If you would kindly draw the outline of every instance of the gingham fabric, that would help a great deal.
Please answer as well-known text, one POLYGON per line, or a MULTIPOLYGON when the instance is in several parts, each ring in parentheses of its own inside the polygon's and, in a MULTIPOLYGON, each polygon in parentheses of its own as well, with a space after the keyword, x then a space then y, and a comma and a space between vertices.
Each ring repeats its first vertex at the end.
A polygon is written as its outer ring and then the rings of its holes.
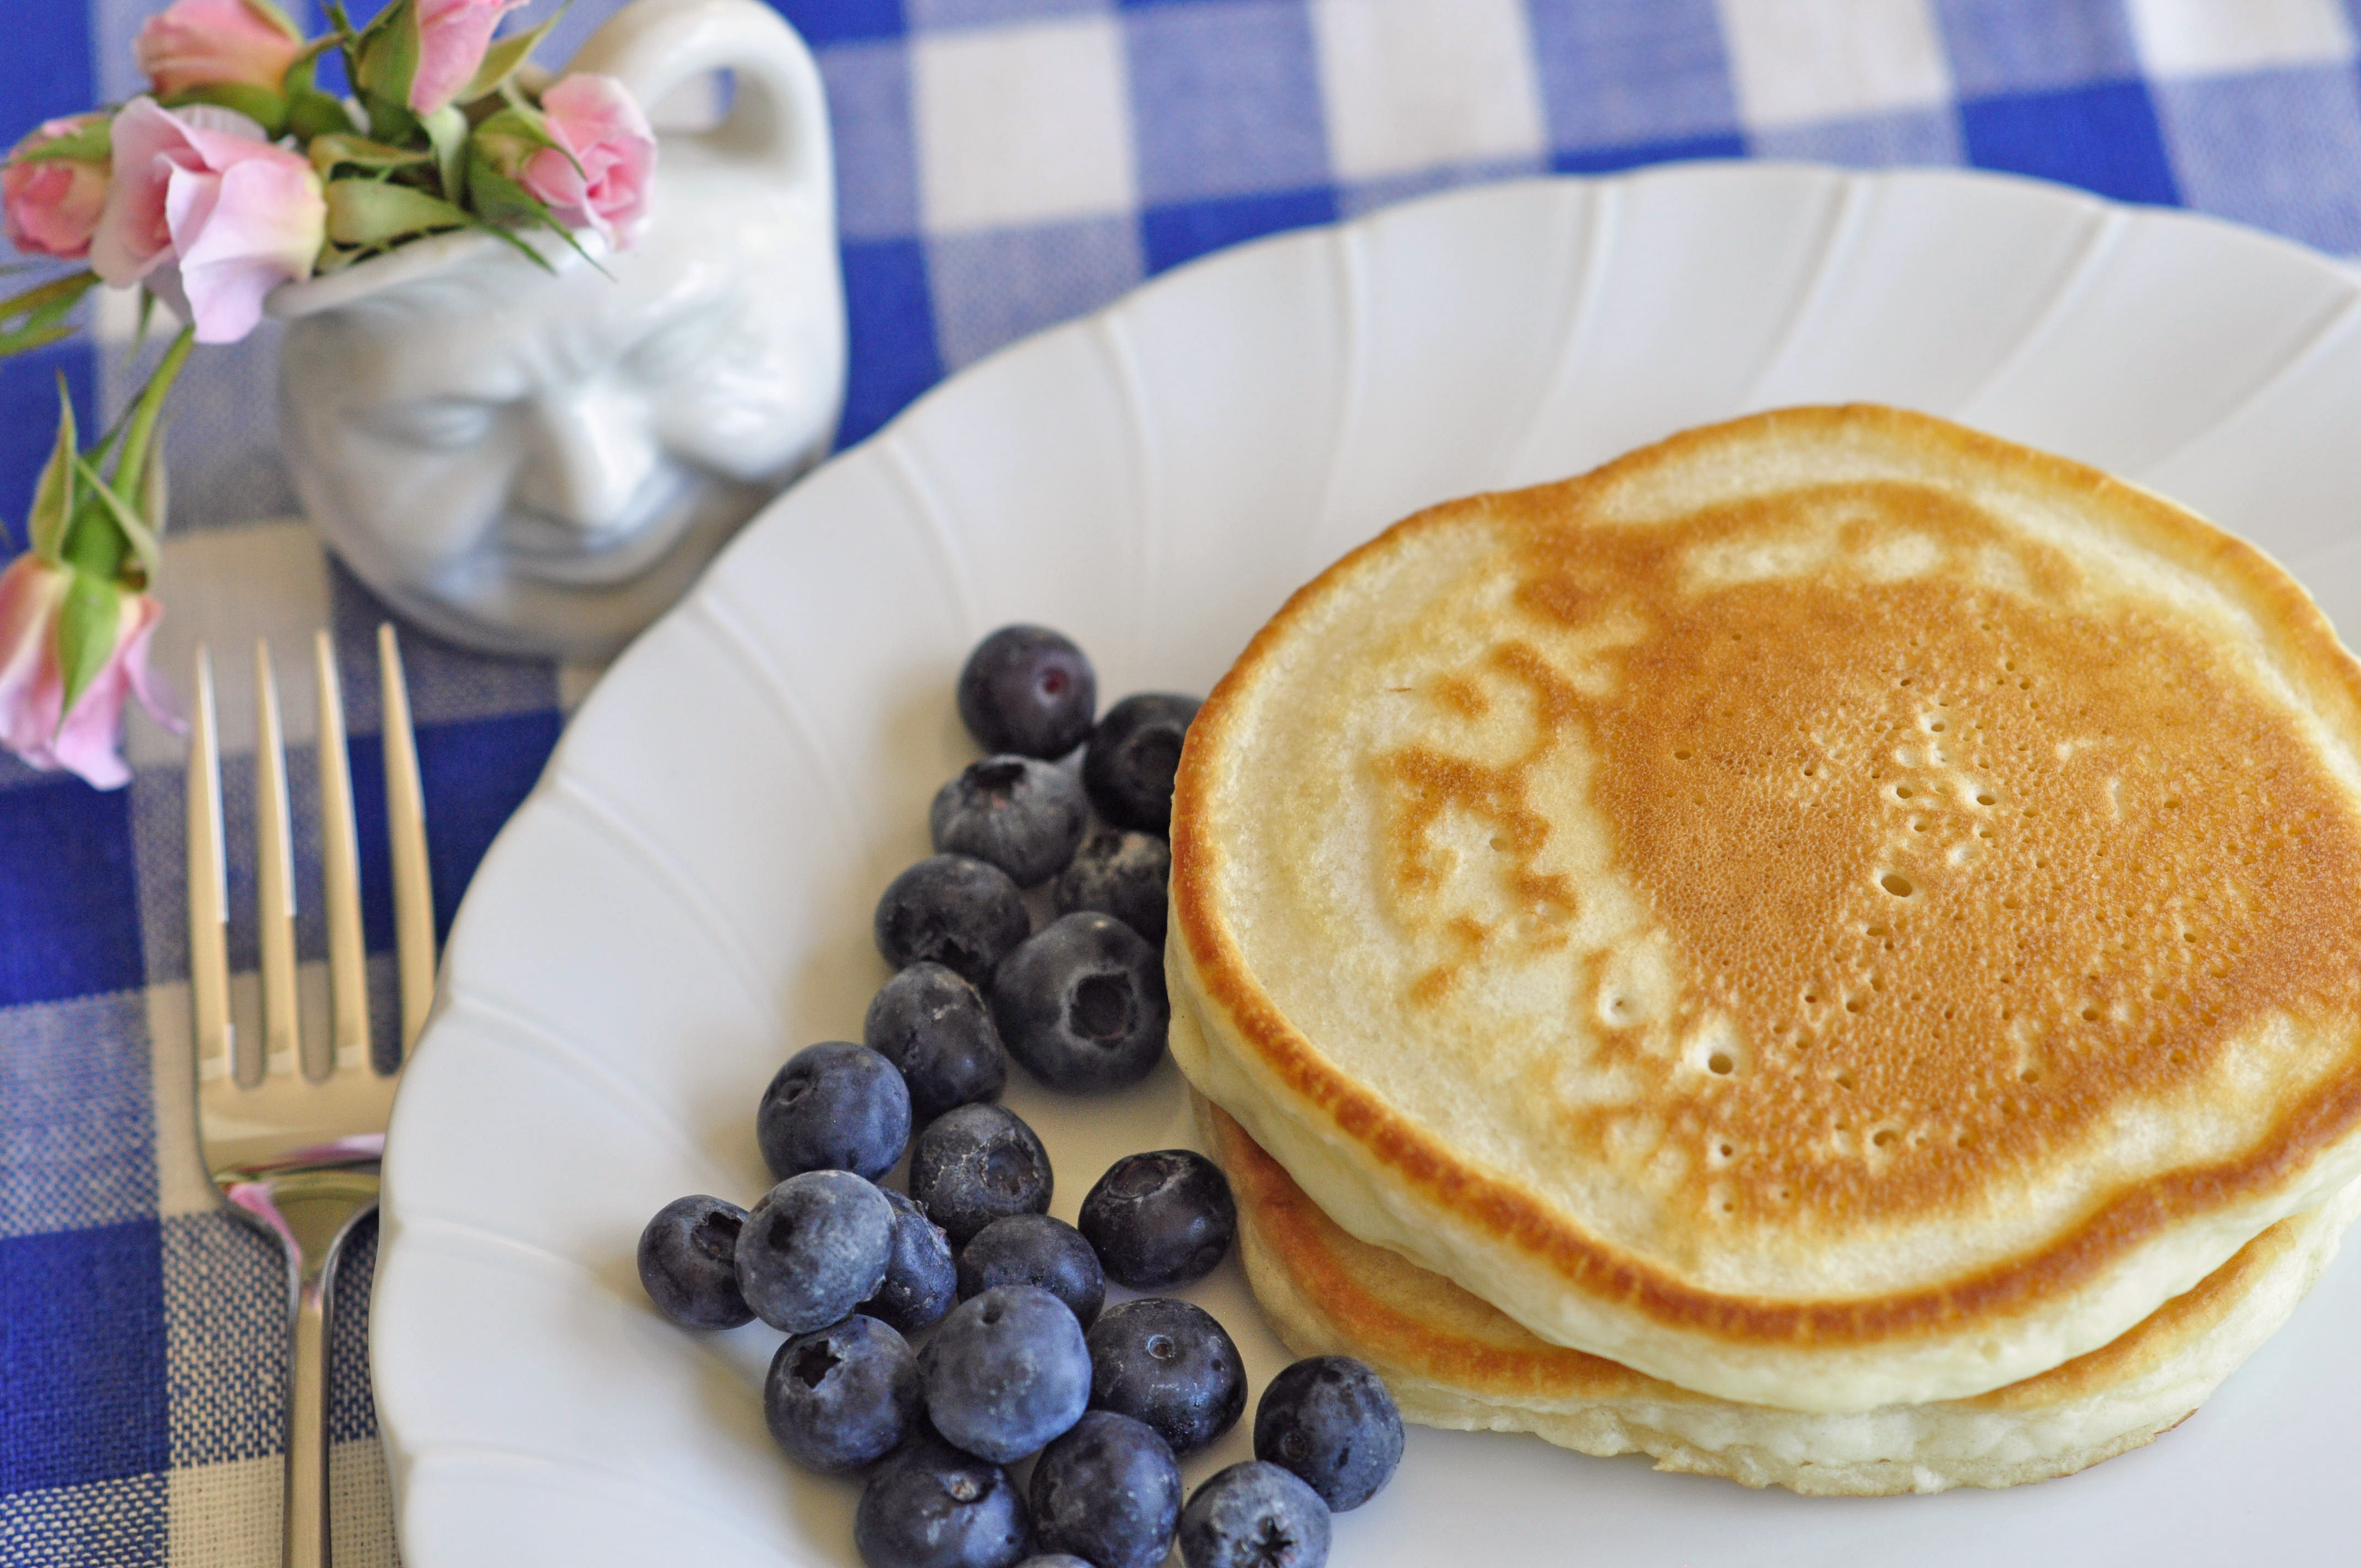
MULTIPOLYGON (((2361 0, 780 0, 817 52, 832 102, 853 358, 841 442, 859 441, 941 376, 1034 329, 1104 303, 1159 269, 1260 233, 1330 220, 1452 182, 1716 156, 1974 165, 2059 179, 2116 199, 2191 205, 2346 255, 2361 250, 2361 0)), ((189 1103, 180 741, 135 719, 136 782, 116 794, 0 762, 0 1563, 265 1564, 277 1560, 284 1288, 272 1246, 218 1210, 196 1164, 189 1103)), ((258 631, 275 637, 292 721, 297 802, 308 801, 313 764, 302 645, 313 626, 333 626, 345 651, 379 1037, 391 1033, 390 946, 370 635, 380 610, 296 521, 272 437, 275 343, 267 329, 241 346, 202 353, 181 386, 170 447, 175 495, 159 655, 177 674, 197 636, 236 654, 223 668, 230 862, 251 864, 251 704, 243 651, 258 631)), ((596 673, 474 658, 412 634, 409 646, 441 919, 596 673)), ((160 0, 0 0, 0 135, 138 90, 128 40, 160 0)), ((63 372, 86 428, 136 383, 122 313, 102 312, 96 339, 0 366, 0 510, 16 541, 63 372)), ((362 1356, 370 1251, 361 1246, 341 1290, 333 1432, 337 1553, 347 1568, 394 1561, 390 1508, 362 1356)), ((253 1020, 252 884, 234 875, 232 950, 253 1020)), ((618 1, 578 0, 543 58, 558 61, 618 1)), ((324 1010, 324 937, 314 916, 300 930, 309 1004, 324 1010)), ((314 877, 316 830, 298 808, 304 878, 314 877)))

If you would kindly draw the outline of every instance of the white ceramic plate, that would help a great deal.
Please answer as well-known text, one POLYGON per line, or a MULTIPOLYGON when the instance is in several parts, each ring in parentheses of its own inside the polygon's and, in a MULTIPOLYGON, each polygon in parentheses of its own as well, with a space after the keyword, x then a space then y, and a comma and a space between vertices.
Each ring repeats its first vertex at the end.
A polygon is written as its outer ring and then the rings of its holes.
MULTIPOLYGON (((2315 254, 2206 219, 2114 206, 2048 185, 1946 171, 1866 175, 1764 165, 1686 165, 1612 180, 1531 182, 1459 192, 1213 257, 974 367, 776 503, 602 683, 476 878, 445 959, 445 1003, 396 1107, 373 1344, 379 1406, 410 1565, 851 1563, 852 1486, 800 1476, 771 1449, 759 1417, 758 1381, 776 1336, 758 1325, 717 1337, 673 1330, 646 1306, 632 1269, 636 1232, 663 1201, 696 1190, 749 1201, 767 1185, 751 1132, 758 1091, 790 1050, 857 1031, 882 968, 868 937, 873 900, 896 869, 925 852, 925 803, 972 751, 951 710, 953 673, 982 632, 1018 619, 1060 626, 1091 652, 1107 699, 1138 688, 1204 690, 1290 588, 1388 521, 1443 497, 1559 477, 1681 427, 1782 403, 1866 399, 1918 407, 2103 466, 2188 502, 2287 562, 2352 636, 2361 616, 2361 286, 2315 254)), ((1864 1502, 1804 1499, 1567 1454, 1530 1438, 1419 1431, 1389 1490, 1337 1526, 1338 1564, 2324 1561, 2348 1550, 2351 1412, 2361 1408, 2361 1270, 2345 1266, 2187 1428, 2078 1478, 2014 1492, 1864 1502)), ((1188 1138, 1180 1084, 1171 1067, 1111 1100, 1059 1100, 1021 1083, 1009 1095, 1053 1151, 1062 1218, 1115 1155, 1188 1138)), ((1284 1360, 1230 1263, 1194 1295, 1232 1328, 1258 1387, 1284 1360)), ((1189 1484, 1248 1453, 1243 1429, 1185 1467, 1189 1484)))

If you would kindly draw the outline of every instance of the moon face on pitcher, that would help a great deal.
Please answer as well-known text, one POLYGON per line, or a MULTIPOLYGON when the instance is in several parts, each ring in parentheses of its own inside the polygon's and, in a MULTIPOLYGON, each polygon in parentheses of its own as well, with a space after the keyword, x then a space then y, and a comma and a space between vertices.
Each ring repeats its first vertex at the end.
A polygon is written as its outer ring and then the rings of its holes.
POLYGON ((637 248, 598 257, 598 267, 558 250, 554 277, 504 248, 298 320, 287 336, 281 374, 282 426, 300 495, 329 543, 361 578, 401 612, 453 640, 503 652, 596 658, 611 652, 682 593, 722 543, 788 479, 825 451, 840 402, 843 335, 831 254, 817 277, 795 278, 789 245, 762 246, 747 216, 705 223, 677 219, 660 206, 637 248))
POLYGON ((700 72, 730 71, 735 100, 720 122, 705 132, 661 135, 650 206, 634 245, 612 250, 579 231, 586 255, 548 232, 525 236, 545 268, 494 236, 465 231, 425 240, 273 293, 270 313, 287 321, 280 378, 281 444, 306 514, 353 572, 400 613, 447 639, 490 652, 594 660, 608 657, 680 597, 730 535, 829 446, 842 405, 847 343, 826 115, 818 71, 795 34, 755 0, 636 0, 584 45, 572 68, 611 71, 650 104, 700 72))

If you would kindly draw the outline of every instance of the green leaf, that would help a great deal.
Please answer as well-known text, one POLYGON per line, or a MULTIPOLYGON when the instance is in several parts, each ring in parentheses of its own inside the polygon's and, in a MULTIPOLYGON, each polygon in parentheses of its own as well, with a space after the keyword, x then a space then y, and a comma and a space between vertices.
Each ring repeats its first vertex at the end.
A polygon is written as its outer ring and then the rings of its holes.
POLYGON ((104 470, 110 456, 120 445, 128 411, 119 418, 116 424, 104 434, 98 443, 82 455, 93 467, 104 470))
POLYGON ((70 133, 15 153, 6 161, 13 164, 63 160, 111 163, 111 118, 100 118, 70 133))
POLYGON ((483 218, 495 223, 529 224, 540 222, 542 204, 485 157, 479 148, 470 154, 467 179, 467 195, 470 207, 483 218))
MULTIPOLYGON (((603 273, 604 269, 580 245, 574 234, 555 220, 547 206, 479 157, 470 160, 468 199, 491 225, 544 226, 563 238, 585 260, 603 273)), ((555 270, 544 257, 521 241, 513 241, 546 270, 555 270)), ((493 231, 515 240, 505 226, 494 226, 493 231)))
POLYGON ((193 104, 210 104, 233 110, 258 122, 271 139, 284 134, 290 108, 289 98, 280 92, 248 83, 225 83, 193 85, 159 100, 162 107, 176 108, 193 104))
POLYGON ((472 81, 459 94, 457 102, 467 103, 499 92, 527 61, 531 53, 570 8, 570 0, 539 25, 524 32, 492 41, 472 81))
POLYGON ((383 170, 427 162, 434 155, 430 151, 402 148, 354 134, 319 135, 309 141, 308 155, 315 170, 324 177, 337 167, 350 167, 374 170, 383 170))
MULTIPOLYGON (((132 554, 129 540, 115 521, 90 478, 83 477, 79 488, 75 513, 69 522, 60 552, 60 564, 110 582, 119 580, 132 554)), ((82 477, 80 465, 87 465, 93 477, 97 467, 86 457, 78 460, 77 475, 82 477)))
POLYGON ((113 653, 120 609, 120 594, 113 581, 75 570, 66 592, 57 625, 57 651, 65 689, 60 720, 71 713, 80 697, 113 653))
POLYGON ((368 125, 368 134, 379 140, 396 144, 413 143, 423 139, 423 132, 418 121, 401 99, 386 97, 368 89, 361 89, 357 93, 368 125))
MULTIPOLYGON (((137 504, 137 513, 148 530, 150 541, 159 541, 167 526, 169 491, 165 463, 160 451, 148 466, 137 504)), ((152 558, 148 551, 141 551, 150 580, 156 576, 160 565, 159 547, 152 558)))
POLYGON ((0 332, 0 359, 34 350, 71 336, 76 329, 71 324, 55 324, 35 325, 29 324, 0 332))
POLYGON ((154 316, 158 302, 156 295, 143 284, 141 288, 134 340, 126 358, 135 362, 143 350, 154 316))
MULTIPOLYGON (((540 269, 554 274, 556 270, 550 261, 507 227, 501 225, 478 221, 475 226, 512 247, 540 269)), ((563 229, 559 233, 596 269, 598 265, 563 229)))
POLYGON ((181 329, 134 403, 123 427, 123 444, 108 478, 124 491, 138 495, 144 487, 144 471, 150 455, 152 437, 165 400, 194 345, 194 327, 181 329))
POLYGON ((325 186, 327 207, 326 232, 329 241, 342 245, 380 247, 406 237, 473 225, 475 220, 461 208, 414 188, 368 179, 352 178, 331 181, 325 186))
POLYGON ((479 149, 489 156, 507 155, 520 159, 542 149, 561 145, 547 129, 545 116, 536 107, 510 105, 495 112, 478 125, 475 133, 479 149))
MULTIPOLYGON (((77 458, 75 467, 84 486, 120 531, 139 561, 148 580, 153 580, 160 571, 160 543, 154 530, 97 473, 85 459, 77 458)), ((151 465, 148 471, 151 476, 160 472, 161 463, 151 465)))
POLYGON ((471 207, 492 224, 548 228, 604 276, 606 269, 582 246, 576 235, 557 221, 547 205, 526 191, 513 174, 542 150, 557 150, 574 162, 574 155, 548 132, 544 115, 531 107, 511 105, 488 117, 474 134, 468 166, 468 200, 471 207))
POLYGON ((412 0, 394 0, 366 26, 351 48, 358 66, 353 82, 369 108, 373 134, 392 135, 391 128, 379 122, 379 101, 401 107, 406 117, 408 98, 420 60, 420 33, 412 0))
POLYGON ((308 143, 319 137, 353 132, 354 124, 344 104, 335 97, 306 85, 291 90, 286 128, 302 142, 308 143))
POLYGON ((465 169, 464 160, 470 128, 465 113, 456 105, 447 105, 424 117, 422 123, 434 151, 444 197, 456 204, 463 199, 465 169))
POLYGON ((342 59, 347 83, 357 82, 358 79, 357 51, 358 33, 354 27, 345 6, 337 0, 325 0, 323 8, 342 59))
POLYGON ((62 371, 58 376, 60 412, 56 439, 50 456, 38 477, 27 528, 30 546, 38 559, 57 562, 67 523, 75 510, 74 484, 79 441, 72 404, 62 371))
POLYGON ((80 300, 96 282, 94 274, 82 273, 57 279, 0 302, 0 358, 32 350, 71 335, 75 329, 68 318, 80 300))
POLYGON ((84 271, 52 280, 0 302, 0 317, 19 313, 60 315, 73 307, 98 281, 95 272, 84 271))
POLYGON ((476 128, 475 147, 494 168, 513 177, 530 159, 543 150, 556 150, 580 173, 587 175, 575 153, 549 131, 544 115, 533 106, 513 104, 492 115, 476 128))

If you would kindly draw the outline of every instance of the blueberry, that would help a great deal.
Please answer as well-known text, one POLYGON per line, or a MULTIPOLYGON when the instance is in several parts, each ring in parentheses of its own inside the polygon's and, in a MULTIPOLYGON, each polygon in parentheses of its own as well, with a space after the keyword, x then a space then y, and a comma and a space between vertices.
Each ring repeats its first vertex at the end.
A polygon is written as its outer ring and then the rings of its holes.
POLYGON ((741 1289, 734 1252, 747 1212, 720 1199, 699 1195, 677 1199, 660 1210, 642 1230, 636 1251, 640 1280, 658 1310, 672 1321, 687 1327, 722 1329, 742 1325, 754 1316, 741 1289))
POLYGON ((972 1104, 955 1108, 930 1124, 915 1143, 909 1174, 909 1191, 957 1245, 963 1246, 992 1221, 1008 1214, 1047 1212, 1054 1177, 1047 1152, 1034 1131, 1015 1113, 997 1104, 972 1104))
POLYGON ((1000 867, 1021 887, 1033 887, 1059 872, 1071 859, 1087 825, 1088 808, 1083 791, 1074 775, 1047 762, 1005 753, 972 764, 937 792, 929 811, 929 828, 935 850, 969 855, 1000 867))
POLYGON ((1005 1082, 1008 1058, 982 993, 960 974, 939 963, 922 960, 898 971, 873 997, 864 1020, 864 1041, 900 1069, 909 1093, 914 1125, 922 1127, 956 1105, 998 1099, 1005 1082))
POLYGON ((1045 1214, 1024 1212, 992 1221, 967 1244, 958 1260, 958 1294, 963 1300, 999 1285, 1023 1283, 1045 1288, 1065 1303, 1086 1330, 1097 1317, 1104 1299, 1105 1278, 1095 1252, 1075 1229, 1045 1214))
POLYGON ((1234 1343, 1215 1319, 1193 1303, 1169 1298, 1148 1297, 1122 1303, 1105 1311, 1086 1335, 1093 1361, 1092 1407, 1115 1411, 1146 1422, 1180 1457, 1210 1445, 1236 1422, 1245 1407, 1246 1384, 1243 1362, 1234 1343))
POLYGON ((1094 1409, 1043 1451, 1032 1475, 1028 1494, 1037 1541, 1044 1547, 1072 1552, 1100 1568, 1154 1568, 1164 1562, 1174 1537, 1181 1499, 1180 1478, 1170 1450, 1152 1430, 1127 1416, 1094 1409))
POLYGON ((1084 1198, 1077 1226, 1097 1251, 1109 1277, 1139 1290, 1161 1290, 1194 1282, 1218 1265, 1235 1237, 1237 1213, 1226 1178, 1212 1161, 1192 1150, 1174 1149, 1127 1156, 1113 1164, 1084 1198))
POLYGON ((1056 881, 1053 892, 1055 906, 1061 915, 1090 910, 1110 915, 1138 933, 1151 948, 1161 950, 1167 927, 1170 854, 1167 840, 1149 833, 1104 827, 1091 834, 1056 881))
POLYGON ((1093 1564, 1083 1559, 1066 1552, 1060 1552, 1036 1555, 1024 1560, 1016 1568, 1093 1568, 1093 1564))
POLYGON ((1160 954, 1130 927, 1105 914, 1081 912, 1061 916, 1002 959, 993 978, 991 994, 994 1019, 1010 1053, 1051 1088, 1072 1091, 1102 1091, 1135 1083, 1151 1071, 1164 1052, 1170 1013, 1160 954))
POLYGON ((1027 1515, 1016 1487, 999 1465, 961 1452, 924 1428, 874 1472, 857 1506, 854 1541, 865 1568, 1009 1568, 1027 1554, 1031 1542, 1027 1515))
POLYGON ((1230 1465, 1201 1485, 1182 1510, 1178 1528, 1179 1545, 1186 1568, 1320 1568, 1327 1560, 1331 1528, 1328 1509, 1316 1493, 1290 1471, 1257 1460, 1230 1465))
POLYGON ((874 1181, 899 1161, 912 1125, 910 1098, 901 1075, 888 1058, 859 1044, 832 1040, 807 1047, 788 1059, 767 1086, 757 1110, 757 1139, 773 1176, 782 1179, 807 1170, 827 1168, 848 1170, 874 1181))
POLYGON ((1348 1356, 1324 1355, 1295 1362, 1270 1380, 1258 1402, 1254 1428, 1255 1455, 1291 1471, 1317 1492, 1334 1513, 1350 1510, 1366 1502, 1385 1486, 1400 1461, 1405 1432, 1396 1402, 1387 1387, 1365 1363, 1348 1356))
POLYGON ((1200 706, 1199 698, 1170 694, 1138 694, 1126 697, 1112 707, 1091 732, 1082 767, 1082 780, 1090 799, 1104 819, 1117 826, 1168 835, 1174 781, 1186 731, 1200 706))
POLYGON ((1070 1310, 1050 1292, 1027 1284, 996 1287, 960 1305, 945 1319, 920 1355, 927 1414, 935 1430, 957 1448, 1000 1464, 1010 1463, 1034 1452, 1074 1425, 1088 1406, 1091 1364, 1082 1331, 1070 1310))
POLYGON ((1031 923, 1016 884, 999 868, 967 855, 938 854, 910 866, 889 884, 876 908, 873 924, 875 945, 896 970, 925 959, 944 964, 979 986, 986 983, 999 960, 1026 938, 1031 923))
POLYGON ((930 1220, 921 1207, 897 1190, 879 1189, 895 1213, 887 1274, 875 1293, 857 1309, 906 1334, 932 1325, 950 1310, 956 1299, 956 1267, 947 1234, 930 1220))
POLYGON ((792 1177, 774 1187, 749 1212, 740 1231, 734 1259, 747 1303, 766 1323, 790 1333, 805 1333, 838 1321, 880 1288, 890 1262, 894 1211, 877 1187, 848 1171, 817 1170, 792 1177))
POLYGON ((876 1319, 856 1314, 825 1329, 790 1338, 781 1344, 771 1364, 763 1393, 765 1420, 774 1439, 789 1457, 814 1470, 835 1474, 866 1466, 900 1445, 916 1423, 922 1401, 917 1357, 900 1333, 876 1319))
POLYGON ((957 707, 966 727, 987 751, 1050 759, 1065 756, 1090 735, 1096 699, 1095 673, 1078 646, 1056 631, 1030 625, 1010 625, 990 634, 971 652, 957 680, 957 707))

